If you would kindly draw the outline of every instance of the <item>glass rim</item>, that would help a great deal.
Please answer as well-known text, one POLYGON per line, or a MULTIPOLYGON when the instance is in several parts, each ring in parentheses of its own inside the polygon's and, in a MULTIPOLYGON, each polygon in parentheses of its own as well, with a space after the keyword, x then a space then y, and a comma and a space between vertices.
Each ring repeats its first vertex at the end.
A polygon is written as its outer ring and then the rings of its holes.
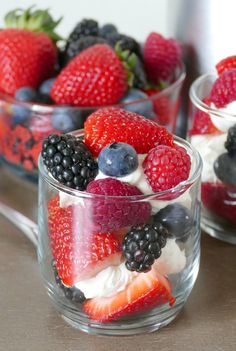
POLYGON ((199 97, 197 93, 198 89, 203 83, 205 81, 208 79, 214 80, 218 77, 217 76, 213 74, 206 74, 202 75, 196 79, 195 79, 190 88, 189 92, 189 96, 191 101, 195 107, 206 113, 222 119, 235 120, 236 118, 236 113, 235 115, 224 111, 213 107, 208 105, 202 101, 199 97))
MULTIPOLYGON (((41 154, 40 154, 38 163, 39 177, 42 177, 46 183, 59 191, 78 198, 99 198, 97 199, 105 198, 111 200, 123 199, 136 201, 143 200, 154 196, 156 201, 158 197, 162 200, 168 200, 167 195, 178 193, 181 195, 189 187, 200 177, 202 168, 202 160, 200 155, 198 151, 187 141, 177 136, 174 136, 174 141, 178 144, 186 147, 187 151, 191 149, 192 155, 191 155, 195 160, 195 164, 194 169, 191 175, 187 180, 182 182, 176 186, 170 189, 165 190, 160 192, 154 192, 149 194, 145 194, 128 196, 110 196, 99 194, 92 194, 85 191, 80 191, 69 187, 60 183, 51 176, 47 172, 43 163, 41 154)), ((83 128, 72 133, 79 137, 83 136, 84 133, 83 128)))
POLYGON ((177 74, 177 78, 167 87, 147 98, 142 98, 130 101, 125 103, 119 102, 115 104, 111 105, 103 106, 81 106, 59 105, 54 105, 39 103, 30 102, 26 102, 20 101, 9 95, 8 94, 0 93, 0 102, 6 102, 10 104, 20 105, 25 107, 36 113, 51 113, 57 109, 61 109, 65 108, 77 111, 87 111, 92 109, 95 110, 107 107, 118 107, 122 108, 126 106, 142 102, 153 100, 160 97, 164 96, 170 93, 177 87, 181 85, 184 80, 186 76, 186 71, 185 66, 182 61, 177 68, 179 69, 179 73, 177 74))

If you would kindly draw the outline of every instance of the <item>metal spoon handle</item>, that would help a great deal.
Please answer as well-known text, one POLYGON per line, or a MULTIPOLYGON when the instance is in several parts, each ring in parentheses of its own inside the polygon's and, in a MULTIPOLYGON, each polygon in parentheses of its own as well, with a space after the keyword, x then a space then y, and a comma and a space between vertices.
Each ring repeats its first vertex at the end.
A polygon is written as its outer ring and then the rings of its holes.
POLYGON ((37 247, 38 243, 38 228, 37 224, 21 213, 4 204, 0 202, 0 214, 4 216, 6 218, 19 229, 20 229, 23 234, 32 242, 35 247, 37 247))

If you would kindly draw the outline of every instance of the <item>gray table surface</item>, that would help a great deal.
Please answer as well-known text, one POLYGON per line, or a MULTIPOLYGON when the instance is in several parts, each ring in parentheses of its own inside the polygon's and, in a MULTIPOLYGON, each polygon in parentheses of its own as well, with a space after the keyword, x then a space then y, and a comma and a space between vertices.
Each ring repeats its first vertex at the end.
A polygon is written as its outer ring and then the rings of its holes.
MULTIPOLYGON (((67 325, 55 311, 48 298, 40 280, 35 251, 31 243, 10 223, 0 216, 0 350, 13 351, 93 351, 119 350, 138 351, 161 350, 220 351, 236 351, 236 247, 216 240, 203 233, 202 238, 202 255, 200 272, 195 287, 184 308, 176 320, 166 327, 155 333, 129 337, 101 337, 85 334, 67 325)), ((37 189, 34 185, 20 181, 10 175, 9 171, 0 169, 0 200, 21 211, 32 219, 36 219, 37 205, 37 189)))

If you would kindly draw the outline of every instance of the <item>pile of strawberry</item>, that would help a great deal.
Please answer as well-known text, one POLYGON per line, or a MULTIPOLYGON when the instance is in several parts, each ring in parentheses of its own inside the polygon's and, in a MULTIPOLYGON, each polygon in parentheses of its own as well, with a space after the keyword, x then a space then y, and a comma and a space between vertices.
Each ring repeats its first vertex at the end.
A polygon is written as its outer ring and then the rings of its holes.
MULTIPOLYGON (((224 120, 224 116, 215 119, 205 112, 197 109, 194 117, 193 126, 190 132, 190 136, 199 135, 207 135, 213 137, 227 132, 225 147, 225 153, 218 156, 214 163, 214 170, 216 177, 216 182, 206 182, 202 184, 202 200, 205 207, 211 212, 232 223, 236 224, 236 209, 234 200, 236 189, 236 119, 234 125, 232 118, 230 123, 224 120)), ((203 103, 220 113, 222 109, 226 108, 228 104, 236 101, 236 56, 230 56, 217 63, 216 68, 218 77, 213 84, 209 95, 203 99, 203 103)))
MULTIPOLYGON (((171 292, 171 285, 167 278, 156 271, 153 264, 161 254, 161 250, 165 246, 168 236, 175 235, 169 228, 174 228, 174 223, 167 228, 160 223, 162 217, 158 216, 158 223, 151 214, 151 204, 146 201, 137 201, 143 194, 139 188, 139 184, 133 185, 125 181, 124 177, 133 173, 140 167, 150 188, 150 192, 157 192, 172 189, 189 177, 191 162, 186 150, 174 143, 173 136, 165 128, 137 114, 119 108, 111 107, 97 110, 89 116, 85 123, 84 140, 69 135, 51 135, 43 141, 42 156, 46 170, 61 184, 92 194, 95 197, 84 197, 82 202, 74 202, 64 207, 60 206, 61 196, 53 197, 48 204, 49 237, 54 263, 60 287, 75 293, 75 284, 83 280, 93 277, 107 267, 117 266, 126 260, 126 268, 135 272, 136 276, 126 288, 110 297, 98 297, 87 299, 80 291, 82 309, 90 319, 102 322, 108 322, 133 313, 145 311, 165 303, 173 304, 175 300, 171 292), (104 177, 96 179, 97 172, 102 172, 104 177), (138 156, 142 156, 143 162, 140 163, 138 156)), ((183 227, 187 212, 179 204, 178 216, 183 227)))
POLYGON ((100 27, 96 21, 89 19, 85 19, 79 22, 65 41, 54 31, 61 19, 54 21, 47 10, 37 10, 30 8, 25 11, 19 9, 11 12, 5 16, 6 28, 0 31, 0 92, 14 97, 21 102, 19 106, 4 107, 0 117, 4 126, 10 133, 2 135, 1 148, 3 154, 8 161, 21 165, 28 170, 37 169, 38 147, 37 143, 44 138, 37 126, 31 123, 31 118, 37 118, 37 114, 27 108, 27 103, 61 105, 65 108, 60 111, 49 112, 47 126, 48 133, 58 132, 63 133, 81 128, 86 117, 72 111, 64 106, 88 107, 95 109, 100 106, 107 106, 122 103, 135 112, 139 112, 163 125, 172 124, 177 112, 178 104, 175 98, 172 102, 168 96, 158 96, 159 92, 170 85, 176 78, 176 72, 181 62, 180 45, 174 39, 166 39, 161 35, 153 32, 146 39, 143 52, 135 39, 120 33, 114 25, 108 24, 100 27), (34 140, 31 151, 25 144, 30 136, 34 140), (142 99, 147 99, 143 103, 131 106, 130 102, 142 99), (58 42, 65 42, 64 49, 59 48, 58 42), (148 96, 153 96, 152 100, 148 101, 148 96), (18 135, 19 124, 21 128, 18 135))

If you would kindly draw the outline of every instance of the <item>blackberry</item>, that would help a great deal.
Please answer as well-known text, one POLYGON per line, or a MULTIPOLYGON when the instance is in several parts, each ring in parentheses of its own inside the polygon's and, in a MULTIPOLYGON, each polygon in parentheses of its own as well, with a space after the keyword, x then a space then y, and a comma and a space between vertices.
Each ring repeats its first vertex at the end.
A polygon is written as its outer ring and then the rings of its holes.
POLYGON ((141 57, 140 48, 139 44, 132 38, 128 36, 114 32, 106 36, 106 38, 109 44, 113 47, 115 47, 118 41, 120 43, 121 51, 128 50, 132 53, 134 53, 138 56, 141 57))
POLYGON ((75 303, 81 303, 81 304, 86 301, 86 299, 84 293, 80 290, 75 287, 68 287, 63 284, 58 274, 55 264, 54 260, 52 264, 53 267, 54 275, 56 283, 61 289, 63 292, 66 298, 70 300, 75 303))
POLYGON ((138 56, 136 56, 136 64, 133 73, 134 73, 134 77, 133 86, 139 89, 147 86, 147 80, 143 64, 138 56))
POLYGON ((225 147, 227 150, 229 155, 231 156, 236 155, 236 123, 235 125, 230 128, 229 128, 226 142, 225 143, 225 147))
POLYGON ((95 20, 89 19, 83 19, 82 21, 78 23, 70 34, 68 39, 68 43, 69 42, 77 41, 81 36, 97 36, 99 32, 99 29, 98 24, 95 20))
POLYGON ((74 136, 68 134, 64 135, 51 134, 45 139, 42 146, 42 154, 43 162, 47 169, 55 179, 69 187, 79 190, 85 190, 89 182, 93 180, 96 177, 98 170, 97 162, 93 158, 91 153, 83 142, 74 136))
POLYGON ((131 229, 126 235, 123 241, 122 246, 122 252, 126 259, 126 268, 131 271, 144 272, 148 272, 153 264, 155 260, 161 256, 161 250, 166 244, 167 237, 169 234, 167 230, 159 222, 154 224, 147 224, 143 226, 133 227, 131 229))
POLYGON ((65 64, 67 63, 73 58, 81 52, 86 49, 96 44, 105 44, 108 42, 103 38, 95 36, 83 36, 85 37, 81 37, 75 41, 69 42, 67 48, 65 52, 65 56, 64 61, 65 59, 65 64))

